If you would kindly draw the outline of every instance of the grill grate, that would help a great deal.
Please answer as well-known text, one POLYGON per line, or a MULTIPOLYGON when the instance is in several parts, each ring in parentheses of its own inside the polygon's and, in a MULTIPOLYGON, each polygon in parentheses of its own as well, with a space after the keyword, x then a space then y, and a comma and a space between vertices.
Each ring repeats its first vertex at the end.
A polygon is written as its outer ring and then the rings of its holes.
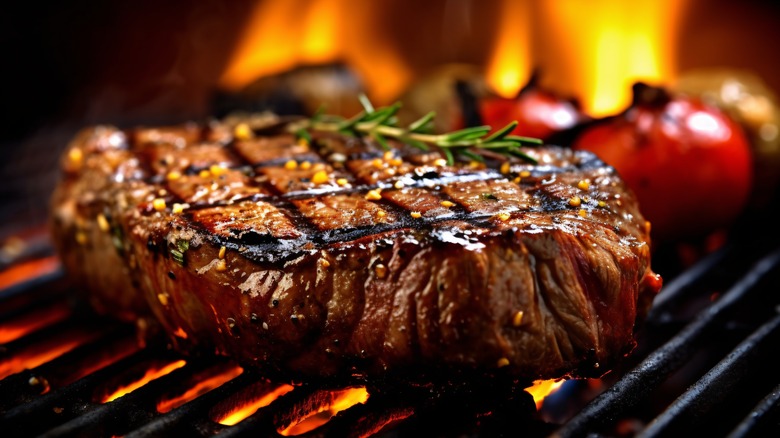
MULTIPOLYGON (((521 432, 529 436, 583 437, 588 436, 643 437, 696 435, 739 437, 780 436, 780 379, 777 352, 780 341, 780 253, 773 239, 734 240, 667 281, 639 335, 639 348, 618 369, 599 380, 569 381, 536 412, 531 396, 517 389, 487 384, 445 390, 432 387, 368 388, 369 399, 340 412, 326 423, 300 436, 403 436, 413 434, 432 436, 507 436, 521 432)), ((217 422, 231 407, 274 390, 281 385, 247 370, 177 406, 161 411, 159 401, 184 392, 200 381, 235 370, 236 365, 220 357, 181 357, 162 344, 138 345, 135 328, 97 317, 70 298, 73 294, 60 270, 33 277, 0 291, 0 329, 13 327, 51 309, 67 309, 0 347, 0 427, 5 436, 174 436, 227 437, 248 435, 279 436, 279 431, 329 404, 345 387, 323 382, 299 385, 232 427, 217 422), (187 364, 105 404, 100 397, 128 376, 185 359, 187 364), (79 342, 64 348, 65 341, 75 337, 79 342)))

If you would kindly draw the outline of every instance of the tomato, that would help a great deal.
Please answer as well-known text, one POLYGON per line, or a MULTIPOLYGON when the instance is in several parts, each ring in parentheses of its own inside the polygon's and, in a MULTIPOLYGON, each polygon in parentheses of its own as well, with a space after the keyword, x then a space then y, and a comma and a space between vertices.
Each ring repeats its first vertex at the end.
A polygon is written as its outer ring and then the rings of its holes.
MULTIPOLYGON (((549 90, 541 88, 538 84, 538 75, 534 74, 529 81, 514 98, 505 98, 492 96, 479 99, 477 104, 482 123, 497 129, 517 120, 518 124, 512 134, 537 138, 547 141, 557 134, 561 133, 591 119, 580 110, 576 101, 564 98, 549 90)), ((456 129, 463 127, 461 119, 456 129)))
POLYGON ((480 111, 484 124, 496 127, 502 127, 513 121, 518 120, 518 125, 513 134, 549 140, 552 136, 575 126, 582 122, 584 117, 574 102, 562 99, 548 91, 533 88, 521 92, 515 99, 495 98, 488 98, 480 101, 480 111))
POLYGON ((664 240, 672 240, 699 237, 728 226, 740 215, 748 203, 753 179, 752 153, 749 142, 737 122, 715 107, 707 105, 698 99, 681 95, 672 96, 666 90, 639 83, 634 86, 634 102, 625 112, 584 129, 574 141, 573 148, 592 151, 608 164, 613 166, 637 196, 642 213, 651 223, 654 237, 664 240))

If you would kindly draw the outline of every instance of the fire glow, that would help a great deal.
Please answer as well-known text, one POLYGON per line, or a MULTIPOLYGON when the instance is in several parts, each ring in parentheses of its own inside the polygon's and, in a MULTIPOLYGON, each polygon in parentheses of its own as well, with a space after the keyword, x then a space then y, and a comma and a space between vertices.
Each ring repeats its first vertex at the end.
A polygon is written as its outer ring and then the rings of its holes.
POLYGON ((533 385, 525 389, 525 391, 531 394, 535 402, 537 410, 540 409, 546 397, 552 394, 560 388, 565 381, 563 380, 538 380, 534 381, 533 385))
POLYGON ((227 369, 215 375, 200 380, 194 385, 183 393, 174 397, 166 398, 158 402, 156 410, 160 413, 166 413, 216 388, 233 379, 243 373, 243 368, 236 366, 232 366, 227 369))
MULTIPOLYGON (((493 32, 492 46, 481 48, 488 55, 476 63, 485 69, 487 82, 496 93, 505 97, 514 96, 530 77, 531 70, 539 68, 546 83, 556 91, 578 98, 585 111, 594 116, 614 114, 629 104, 631 84, 639 80, 655 84, 673 80, 676 74, 675 47, 679 25, 686 2, 641 0, 626 3, 618 0, 537 2, 504 0, 500 5, 493 32)), ((299 65, 344 61, 359 74, 372 98, 381 104, 398 97, 412 82, 414 77, 424 73, 408 59, 409 54, 399 53, 380 31, 365 24, 372 13, 371 2, 347 2, 343 0, 303 0, 287 2, 259 1, 220 80, 220 86, 234 91, 263 76, 281 72, 299 65)), ((471 5, 472 20, 483 17, 477 5, 471 5)), ((462 57, 481 58, 472 54, 458 54, 462 57)), ((421 25, 410 18, 410 26, 421 25)))
POLYGON ((186 361, 182 360, 178 360, 161 366, 150 367, 141 378, 122 386, 101 398, 101 403, 107 403, 134 391, 150 382, 166 375, 186 365, 186 361))
POLYGON ((25 369, 32 369, 59 357, 75 348, 88 342, 96 337, 97 333, 80 330, 69 330, 53 336, 42 342, 36 343, 10 355, 4 359, 0 359, 0 379, 19 372, 25 369))
POLYGON ((312 412, 306 417, 299 422, 279 431, 282 436, 296 436, 313 430, 329 421, 336 414, 360 403, 364 403, 369 399, 369 394, 365 387, 357 387, 332 392, 333 399, 330 404, 323 406, 318 410, 312 412))
POLYGON ((259 409, 269 405, 275 400, 294 389, 291 385, 284 384, 275 388, 268 392, 259 393, 257 397, 252 397, 244 402, 233 408, 216 420, 219 424, 231 426, 236 424, 253 414, 259 409))

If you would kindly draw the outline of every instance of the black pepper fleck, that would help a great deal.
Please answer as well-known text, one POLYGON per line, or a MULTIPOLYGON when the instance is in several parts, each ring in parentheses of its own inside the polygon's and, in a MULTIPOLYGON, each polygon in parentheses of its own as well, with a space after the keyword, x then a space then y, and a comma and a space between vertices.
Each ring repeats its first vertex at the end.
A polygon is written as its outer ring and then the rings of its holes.
POLYGON ((168 277, 172 280, 176 280, 176 277, 174 273, 172 272, 174 271, 169 271, 168 273, 168 277))
POLYGON ((272 305, 273 307, 277 307, 279 303, 280 302, 276 299, 272 300, 272 305))

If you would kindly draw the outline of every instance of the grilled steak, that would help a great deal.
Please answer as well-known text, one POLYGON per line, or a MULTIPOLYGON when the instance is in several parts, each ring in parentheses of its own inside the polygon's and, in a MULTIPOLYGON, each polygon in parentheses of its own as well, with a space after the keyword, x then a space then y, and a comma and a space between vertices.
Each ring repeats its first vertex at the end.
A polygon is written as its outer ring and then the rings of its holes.
POLYGON ((635 346, 634 330, 648 310, 661 281, 650 269, 649 229, 632 195, 613 170, 590 153, 549 146, 526 150, 541 163, 459 163, 449 167, 439 154, 392 143, 389 153, 369 140, 315 132, 309 143, 272 126, 252 133, 218 121, 210 124, 125 130, 102 126, 85 129, 74 139, 63 158, 63 178, 53 197, 53 230, 63 262, 98 311, 132 321, 156 321, 182 351, 217 351, 244 364, 299 377, 441 375, 476 372, 530 379, 602 375, 635 346))

